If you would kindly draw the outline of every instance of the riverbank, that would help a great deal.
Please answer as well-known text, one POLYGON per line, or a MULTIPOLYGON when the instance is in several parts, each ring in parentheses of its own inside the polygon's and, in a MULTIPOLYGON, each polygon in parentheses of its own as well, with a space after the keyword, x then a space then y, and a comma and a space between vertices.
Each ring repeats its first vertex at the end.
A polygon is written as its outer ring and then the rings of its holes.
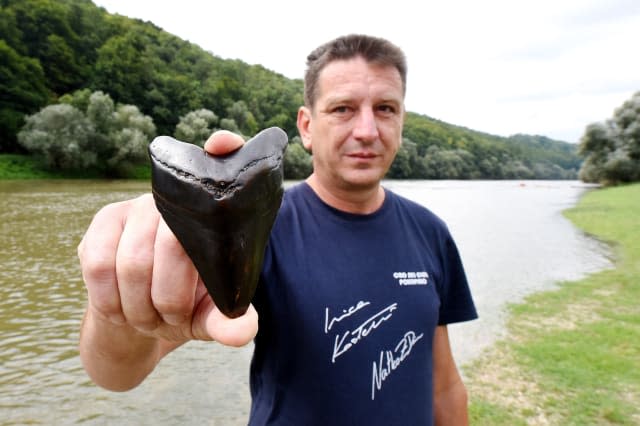
POLYGON ((509 307, 508 335, 464 369, 470 397, 471 424, 476 425, 575 425, 611 424, 640 425, 640 293, 640 184, 593 191, 585 195, 576 206, 565 213, 571 221, 586 232, 612 245, 615 258, 615 268, 593 274, 579 281, 561 283, 559 289, 528 296, 523 303, 509 307))
POLYGON ((53 179, 59 177, 55 173, 44 171, 39 163, 29 156, 16 154, 0 154, 0 179, 4 180, 27 179, 53 179))
MULTIPOLYGON (((48 171, 36 158, 27 155, 13 154, 0 154, 0 180, 50 179, 90 179, 105 178, 98 169, 92 169, 80 171, 68 172, 58 172, 48 171)), ((149 164, 144 164, 130 169, 128 175, 121 178, 129 179, 150 179, 151 173, 149 164)))

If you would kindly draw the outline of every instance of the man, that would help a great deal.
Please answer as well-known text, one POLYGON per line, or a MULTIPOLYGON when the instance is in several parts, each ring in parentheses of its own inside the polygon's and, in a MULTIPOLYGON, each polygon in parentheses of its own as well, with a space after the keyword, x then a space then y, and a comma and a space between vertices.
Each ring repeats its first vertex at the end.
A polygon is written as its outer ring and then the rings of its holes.
MULTIPOLYGON (((314 171, 306 181, 287 191, 269 240, 259 286, 253 304, 244 316, 229 320, 215 308, 193 266, 147 196, 105 207, 96 215, 78 249, 89 300, 81 334, 80 350, 85 369, 95 382, 109 389, 126 390, 139 384, 166 354, 191 339, 213 340, 235 347, 256 340, 251 369, 252 406, 250 424, 304 425, 321 424, 467 424, 467 395, 451 354, 446 324, 477 317, 455 244, 443 222, 426 209, 384 189, 380 184, 401 144, 407 67, 403 52, 386 40, 355 34, 330 41, 309 54, 305 79, 305 104, 298 112, 297 124, 305 147, 313 152, 314 171)), ((213 155, 229 153, 243 144, 239 137, 223 132, 212 135, 204 148, 213 155)))

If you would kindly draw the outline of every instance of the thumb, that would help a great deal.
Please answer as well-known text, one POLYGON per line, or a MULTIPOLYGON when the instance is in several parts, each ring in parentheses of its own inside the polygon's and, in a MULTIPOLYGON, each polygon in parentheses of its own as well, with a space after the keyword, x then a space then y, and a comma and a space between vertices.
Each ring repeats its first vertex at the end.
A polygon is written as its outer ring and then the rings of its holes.
POLYGON ((243 146, 244 140, 240 135, 224 130, 219 130, 212 134, 205 143, 204 147, 205 151, 212 155, 226 155, 238 149, 243 146))
POLYGON ((256 335, 258 330, 258 315, 253 305, 250 305, 246 313, 239 317, 231 319, 226 316, 211 302, 211 308, 205 318, 205 322, 204 326, 207 334, 215 341, 228 346, 239 347, 243 346, 251 342, 256 335))

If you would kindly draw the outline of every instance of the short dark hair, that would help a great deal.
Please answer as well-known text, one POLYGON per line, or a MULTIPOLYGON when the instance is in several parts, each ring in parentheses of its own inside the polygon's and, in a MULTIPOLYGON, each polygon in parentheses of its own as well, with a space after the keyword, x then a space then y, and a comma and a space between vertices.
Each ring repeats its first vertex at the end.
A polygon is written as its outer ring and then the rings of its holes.
POLYGON ((399 71, 402 82, 403 96, 406 91, 406 82, 407 68, 406 57, 401 49, 386 39, 358 34, 352 34, 337 38, 322 45, 310 53, 307 58, 307 68, 305 75, 304 102, 307 107, 313 107, 317 96, 317 85, 320 72, 330 63, 337 60, 347 60, 357 57, 361 57, 370 63, 385 66, 393 66, 399 71))

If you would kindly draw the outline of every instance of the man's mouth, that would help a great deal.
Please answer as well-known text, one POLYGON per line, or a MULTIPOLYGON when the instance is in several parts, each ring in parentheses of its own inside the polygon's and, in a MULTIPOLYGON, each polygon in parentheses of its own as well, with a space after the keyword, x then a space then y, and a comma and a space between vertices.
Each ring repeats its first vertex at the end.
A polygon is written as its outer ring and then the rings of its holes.
POLYGON ((349 153, 347 156, 351 158, 362 159, 369 159, 374 158, 378 155, 372 152, 352 152, 354 153, 349 153))

